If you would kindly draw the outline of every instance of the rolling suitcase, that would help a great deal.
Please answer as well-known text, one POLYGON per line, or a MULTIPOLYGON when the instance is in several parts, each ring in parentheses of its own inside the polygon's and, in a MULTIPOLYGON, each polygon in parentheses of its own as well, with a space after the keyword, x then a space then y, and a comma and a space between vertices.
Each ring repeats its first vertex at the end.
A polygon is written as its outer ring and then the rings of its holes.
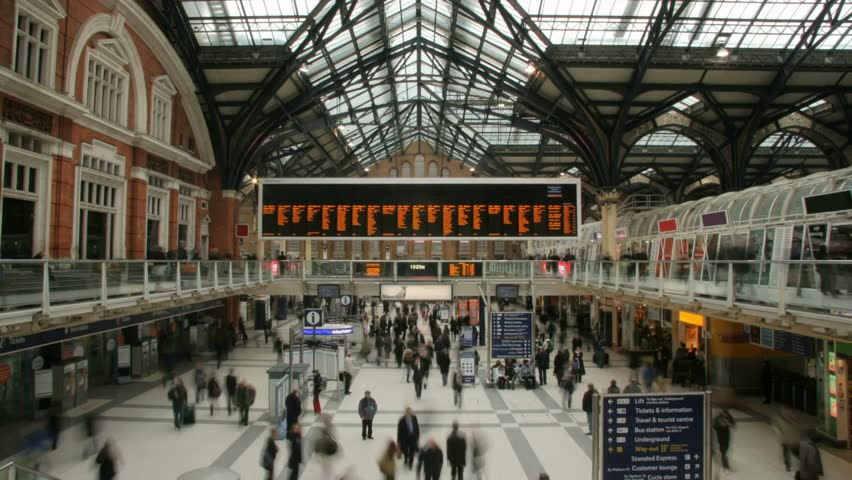
POLYGON ((195 422, 195 410, 194 406, 187 406, 184 412, 183 421, 183 425, 193 425, 195 422))

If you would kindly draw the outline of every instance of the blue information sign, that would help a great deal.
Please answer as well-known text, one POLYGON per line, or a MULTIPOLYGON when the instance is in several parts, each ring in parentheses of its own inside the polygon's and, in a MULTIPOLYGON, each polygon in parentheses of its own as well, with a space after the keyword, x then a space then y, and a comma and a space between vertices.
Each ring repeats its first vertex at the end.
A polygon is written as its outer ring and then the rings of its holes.
POLYGON ((461 327, 461 347, 470 347, 474 346, 473 331, 473 326, 466 325, 461 327))
POLYGON ((533 357, 533 316, 531 312, 494 312, 490 315, 492 320, 491 337, 492 358, 501 359, 520 359, 533 357))
POLYGON ((600 437, 602 478, 606 480, 703 480, 708 473, 706 469, 706 455, 709 451, 705 444, 705 395, 701 393, 686 394, 638 395, 606 395, 602 397, 602 421, 597 433, 600 437))

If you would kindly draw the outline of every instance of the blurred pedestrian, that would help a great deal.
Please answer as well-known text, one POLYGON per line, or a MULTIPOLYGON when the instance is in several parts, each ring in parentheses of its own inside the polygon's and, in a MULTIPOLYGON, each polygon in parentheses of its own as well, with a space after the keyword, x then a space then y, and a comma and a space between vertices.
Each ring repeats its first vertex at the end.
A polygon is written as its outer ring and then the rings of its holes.
POLYGON ((274 472, 275 461, 278 453, 278 447, 275 441, 278 435, 274 426, 270 430, 270 434, 267 439, 265 447, 262 456, 262 466, 266 473, 265 480, 271 480, 275 479, 274 472))
POLYGON ((716 434, 718 444, 723 468, 729 471, 730 467, 727 454, 730 445, 731 433, 731 428, 735 425, 735 421, 733 417, 727 409, 722 409, 715 418, 713 423, 713 427, 716 434))
POLYGON ((403 416, 398 422, 397 435, 397 443, 404 456, 404 462, 411 470, 413 466, 414 455, 418 448, 420 432, 417 416, 413 414, 411 407, 407 407, 403 416))
POLYGON ((118 465, 118 455, 111 439, 108 439, 98 453, 95 462, 98 467, 98 480, 111 480, 117 477, 118 465))
POLYGON ((817 480, 824 475, 820 452, 816 444, 819 439, 817 433, 812 433, 809 438, 800 442, 799 447, 799 468, 796 474, 796 480, 817 480))
POLYGON ((396 471, 397 469, 396 460, 401 457, 402 454, 397 445, 394 441, 390 440, 384 452, 378 461, 379 469, 385 480, 395 480, 396 471))
POLYGON ((47 420, 47 431, 51 441, 51 449, 56 450, 58 446, 58 442, 61 430, 61 404, 57 401, 53 401, 48 409, 47 420))
POLYGON ((582 401, 582 409, 586 414, 588 425, 589 430, 587 434, 591 436, 594 428, 593 407, 594 396, 598 393, 592 383, 589 382, 587 391, 584 394, 582 401))
POLYGON ((420 400, 424 381, 424 370, 422 366, 422 359, 417 355, 414 359, 412 367, 413 373, 413 379, 416 397, 420 400))
POLYGON ((97 431, 95 419, 95 415, 90 413, 84 418, 84 425, 86 437, 82 454, 82 458, 85 459, 98 452, 97 437, 97 431))
POLYGON ((764 404, 770 404, 772 399, 772 384, 773 374, 771 365, 768 360, 763 360, 762 365, 761 380, 762 378, 762 388, 764 396, 764 404))
POLYGON ((362 440, 372 439, 373 420, 377 412, 377 402, 371 396, 371 392, 368 390, 358 404, 358 412, 362 422, 362 440))
POLYGON ((451 480, 462 480, 466 462, 467 442, 464 434, 459 431, 459 424, 455 420, 452 425, 452 431, 448 437, 446 447, 447 460, 451 468, 451 480))
POLYGON ((196 367, 194 372, 195 390, 195 402, 197 405, 201 401, 207 386, 206 374, 203 367, 203 364, 199 363, 196 367))
POLYGON ((297 424, 293 424, 290 428, 290 432, 287 438, 290 444, 290 455, 288 459, 289 480, 298 480, 300 466, 303 461, 302 452, 302 433, 301 426, 297 424))
POLYGON ((437 357, 437 362, 439 369, 441 373, 443 386, 447 386, 449 371, 451 363, 450 355, 448 351, 449 347, 438 350, 437 357))
POLYGON ((347 353, 344 362, 344 369, 343 373, 344 379, 344 394, 351 394, 350 388, 352 380, 354 373, 354 362, 352 358, 351 353, 347 353))
POLYGON ((417 473, 417 477, 420 478, 420 473, 425 472, 425 480, 439 480, 443 464, 443 453, 435 440, 430 438, 419 454, 417 473))
POLYGON ((546 385, 547 371, 549 368, 549 354, 545 348, 540 348, 537 353, 535 359, 536 366, 539 374, 538 377, 540 385, 546 385))
POLYGON ((234 403, 237 387, 237 378, 235 375, 235 370, 231 368, 228 375, 226 376, 225 381, 227 396, 227 407, 228 415, 230 416, 232 412, 232 407, 234 403))
POLYGON ((283 363, 283 342, 280 337, 276 337, 274 343, 274 347, 273 347, 277 357, 277 363, 279 364, 283 363))
POLYGON ((184 387, 182 379, 178 378, 168 393, 168 398, 172 403, 174 421, 174 425, 176 429, 180 430, 183 423, 183 416, 188 402, 187 398, 188 394, 185 387, 184 387))
POLYGON ((297 386, 285 399, 285 410, 287 427, 289 428, 297 424, 302 413, 302 401, 300 397, 300 390, 297 386))
POLYGON ((565 377, 562 383, 563 394, 562 409, 567 410, 571 409, 572 403, 572 399, 575 388, 575 384, 573 375, 569 374, 565 376, 565 377))
POLYGON ((239 409, 240 415, 240 419, 239 423, 243 425, 248 426, 250 408, 253 404, 256 398, 256 392, 255 388, 244 380, 242 380, 237 387, 236 400, 236 404, 239 409))
POLYGON ((207 394, 210 405, 210 415, 213 416, 215 404, 218 404, 218 399, 222 393, 221 388, 217 380, 213 374, 208 381, 207 386, 207 394))
POLYGON ((320 393, 323 389, 323 378, 318 370, 314 370, 312 378, 313 388, 313 403, 314 413, 318 415, 321 413, 320 393))
POLYGON ((633 378, 628 385, 624 388, 623 393, 632 394, 641 393, 641 389, 638 380, 635 378, 633 378))
POLYGON ((610 385, 607 390, 608 395, 609 394, 617 394, 621 393, 620 389, 617 384, 615 379, 612 379, 610 385))
POLYGON ((463 379, 460 371, 456 370, 453 374, 452 384, 454 403, 455 407, 456 405, 460 410, 462 407, 463 385, 463 379))

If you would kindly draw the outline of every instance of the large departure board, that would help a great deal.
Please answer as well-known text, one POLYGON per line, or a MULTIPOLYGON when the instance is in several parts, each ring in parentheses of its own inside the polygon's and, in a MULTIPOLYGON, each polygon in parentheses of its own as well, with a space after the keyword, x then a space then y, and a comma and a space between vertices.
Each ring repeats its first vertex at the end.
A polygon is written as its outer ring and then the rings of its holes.
POLYGON ((517 239, 539 237, 577 237, 580 220, 580 185, 577 179, 480 179, 468 178, 402 179, 278 179, 261 179, 259 193, 260 237, 265 239, 328 237, 361 239, 374 238, 396 238, 517 239))

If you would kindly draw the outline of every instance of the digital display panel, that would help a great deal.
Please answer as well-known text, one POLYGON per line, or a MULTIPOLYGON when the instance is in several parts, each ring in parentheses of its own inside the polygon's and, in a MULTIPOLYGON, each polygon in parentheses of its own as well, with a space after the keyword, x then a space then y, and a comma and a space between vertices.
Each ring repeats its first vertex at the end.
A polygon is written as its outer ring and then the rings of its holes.
POLYGON ((519 286, 517 285, 503 284, 505 285, 496 285, 496 297, 503 299, 513 299, 519 297, 519 286))
POLYGON ((441 179, 437 181, 418 179, 395 179, 392 183, 382 179, 264 179, 260 181, 259 208, 260 237, 268 239, 328 237, 345 238, 434 238, 477 239, 488 238, 513 239, 543 237, 577 237, 580 221, 580 185, 577 179, 441 179))
POLYGON ((719 211, 703 214, 701 216, 702 227, 707 228, 717 226, 723 226, 728 224, 727 217, 727 211, 719 211))
POLYGON ((327 284, 323 285, 317 285, 317 297, 322 298, 336 298, 340 297, 340 286, 332 284, 327 284))
POLYGON ((803 200, 806 214, 828 213, 848 210, 852 210, 852 189, 842 191, 806 197, 803 200))
POLYGON ((403 261, 397 263, 397 275, 401 277, 428 277, 430 278, 438 276, 438 262, 401 262, 403 261))
POLYGON ((445 278, 477 278, 482 276, 482 262, 468 262, 460 261, 458 262, 443 262, 441 265, 441 275, 445 278))

